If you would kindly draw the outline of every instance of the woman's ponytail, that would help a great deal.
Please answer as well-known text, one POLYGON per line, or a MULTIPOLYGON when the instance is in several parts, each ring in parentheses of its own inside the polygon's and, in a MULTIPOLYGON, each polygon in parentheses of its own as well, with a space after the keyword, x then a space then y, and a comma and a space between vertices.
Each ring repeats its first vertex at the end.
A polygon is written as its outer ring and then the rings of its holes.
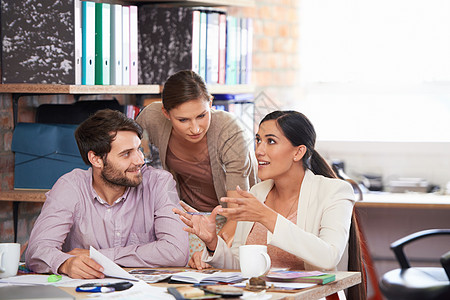
POLYGON ((317 175, 321 175, 330 178, 337 178, 336 174, 335 173, 332 169, 331 167, 326 161, 315 149, 311 149, 311 155, 309 159, 309 167, 313 173, 317 175))

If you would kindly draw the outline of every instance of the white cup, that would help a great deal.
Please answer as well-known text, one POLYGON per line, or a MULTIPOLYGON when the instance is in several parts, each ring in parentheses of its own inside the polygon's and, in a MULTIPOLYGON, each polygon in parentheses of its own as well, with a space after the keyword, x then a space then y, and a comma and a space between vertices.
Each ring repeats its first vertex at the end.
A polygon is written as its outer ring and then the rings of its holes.
POLYGON ((256 277, 266 274, 270 270, 271 264, 271 260, 267 252, 267 246, 263 245, 244 245, 239 247, 239 253, 240 267, 242 276, 247 278, 256 277))
POLYGON ((18 268, 20 259, 20 243, 0 243, 0 278, 5 278, 17 275, 18 268))

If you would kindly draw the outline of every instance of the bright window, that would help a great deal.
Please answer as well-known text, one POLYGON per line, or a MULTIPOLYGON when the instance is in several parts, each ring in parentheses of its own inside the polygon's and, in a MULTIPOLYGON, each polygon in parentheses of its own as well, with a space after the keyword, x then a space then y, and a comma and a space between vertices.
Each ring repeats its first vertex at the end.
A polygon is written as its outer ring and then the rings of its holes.
POLYGON ((309 117, 315 126, 320 140, 383 141, 450 142, 450 0, 300 0, 300 35, 301 83, 304 95, 297 108, 309 117))

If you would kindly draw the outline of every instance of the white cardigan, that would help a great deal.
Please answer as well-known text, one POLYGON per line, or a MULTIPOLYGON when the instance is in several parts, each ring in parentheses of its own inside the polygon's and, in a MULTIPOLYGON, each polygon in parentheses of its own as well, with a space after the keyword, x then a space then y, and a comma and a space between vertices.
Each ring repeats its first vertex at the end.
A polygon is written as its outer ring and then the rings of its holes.
MULTIPOLYGON (((347 270, 348 261, 347 248, 351 218, 355 199, 352 186, 343 180, 327 178, 323 176, 316 175, 308 169, 303 180, 298 201, 297 225, 278 214, 274 232, 267 231, 267 243, 295 255, 305 261, 305 270, 347 270)), ((202 260, 217 268, 234 269, 239 269, 239 246, 244 245, 253 226, 254 222, 242 221, 238 222, 232 247, 228 248, 226 244, 220 237, 214 253, 211 257, 205 249, 202 255, 202 260)), ((252 187, 250 191, 259 201, 264 202, 274 183, 273 180, 266 180, 252 187)))

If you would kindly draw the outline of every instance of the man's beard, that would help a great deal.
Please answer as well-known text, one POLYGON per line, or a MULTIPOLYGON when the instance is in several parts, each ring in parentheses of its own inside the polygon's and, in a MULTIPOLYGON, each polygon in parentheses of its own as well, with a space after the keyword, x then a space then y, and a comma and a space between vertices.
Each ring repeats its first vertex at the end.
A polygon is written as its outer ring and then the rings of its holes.
MULTIPOLYGON (((101 173, 103 180, 108 184, 112 186, 116 186, 135 187, 139 185, 142 181, 142 173, 140 173, 132 179, 129 178, 124 174, 109 163, 107 162, 107 158, 105 158, 104 163, 104 168, 101 173)), ((136 167, 131 167, 126 171, 134 171, 141 166, 135 166, 136 167)))

